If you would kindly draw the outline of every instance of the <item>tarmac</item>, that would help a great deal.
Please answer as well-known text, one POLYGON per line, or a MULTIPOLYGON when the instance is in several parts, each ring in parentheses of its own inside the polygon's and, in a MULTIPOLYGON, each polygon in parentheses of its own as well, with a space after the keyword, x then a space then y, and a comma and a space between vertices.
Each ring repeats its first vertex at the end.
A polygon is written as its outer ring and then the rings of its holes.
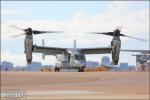
MULTIPOLYGON (((7 71, 9 72, 1 72, 1 92, 6 91, 23 91, 25 95, 23 98, 28 99, 80 99, 143 99, 149 99, 149 72, 20 72, 11 72, 7 71)), ((7 97, 2 96, 2 99, 7 98, 7 97)))

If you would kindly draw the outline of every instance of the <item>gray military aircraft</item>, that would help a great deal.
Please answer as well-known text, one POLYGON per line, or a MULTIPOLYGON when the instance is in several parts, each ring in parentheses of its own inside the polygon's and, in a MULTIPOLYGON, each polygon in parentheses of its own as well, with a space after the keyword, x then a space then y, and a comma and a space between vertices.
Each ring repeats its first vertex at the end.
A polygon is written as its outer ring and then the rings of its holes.
MULTIPOLYGON (((136 38, 132 37, 122 34, 121 34, 119 29, 117 29, 112 32, 105 32, 101 33, 97 32, 89 32, 91 33, 98 34, 102 34, 106 35, 113 36, 113 38, 111 42, 111 47, 106 47, 88 48, 78 48, 76 47, 76 43, 74 40, 74 48, 68 48, 50 47, 45 47, 43 42, 43 46, 41 46, 33 45, 33 35, 47 33, 57 33, 62 31, 44 31, 32 30, 31 28, 23 29, 20 28, 15 26, 11 26, 11 27, 19 29, 25 32, 25 33, 20 35, 24 35, 25 35, 25 42, 24 46, 25 48, 26 60, 28 64, 31 64, 32 60, 32 52, 37 53, 42 53, 44 59, 44 55, 52 55, 56 56, 57 62, 56 61, 55 71, 58 71, 58 73, 60 69, 76 69, 80 72, 83 72, 85 67, 86 67, 86 60, 85 55, 88 54, 102 54, 111 53, 112 55, 112 62, 115 66, 116 65, 118 64, 120 51, 121 43, 120 36, 128 37, 144 41, 143 39, 136 38)), ((17 35, 17 36, 21 36, 19 35, 17 35)))
POLYGON ((146 61, 150 60, 150 50, 122 50, 120 51, 131 52, 139 52, 141 54, 132 54, 132 56, 136 56, 136 62, 141 62, 139 63, 148 62, 146 61))

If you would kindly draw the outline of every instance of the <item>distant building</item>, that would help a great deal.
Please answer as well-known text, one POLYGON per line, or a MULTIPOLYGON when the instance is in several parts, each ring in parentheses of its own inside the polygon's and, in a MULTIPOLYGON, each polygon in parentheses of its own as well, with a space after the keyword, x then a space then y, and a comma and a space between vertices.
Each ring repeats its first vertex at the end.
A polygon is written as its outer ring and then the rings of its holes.
POLYGON ((51 65, 42 65, 42 67, 46 67, 53 68, 55 66, 51 65))
POLYGON ((111 67, 107 67, 108 70, 112 72, 116 72, 120 71, 120 67, 119 69, 118 65, 111 65, 111 67))
POLYGON ((32 62, 31 64, 27 64, 27 70, 30 71, 40 71, 41 67, 42 69, 42 64, 39 62, 32 62))
POLYGON ((54 69, 52 65, 43 65, 40 70, 40 71, 45 72, 53 71, 53 69, 54 69))
POLYGON ((79 70, 75 69, 60 69, 60 71, 67 72, 77 72, 79 70))
POLYGON ((15 68, 14 66, 14 71, 26 71, 27 67, 26 69, 26 66, 16 66, 15 68))
POLYGON ((132 72, 134 71, 135 73, 136 69, 136 66, 130 65, 129 67, 128 65, 128 69, 131 73, 132 72))
POLYGON ((120 70, 121 71, 128 71, 128 63, 121 63, 119 64, 120 70))
POLYGON ((2 62, 0 68, 1 66, 0 70, 3 71, 12 71, 13 69, 13 63, 6 61, 4 61, 2 62))
POLYGON ((99 66, 99 63, 97 62, 91 61, 87 61, 86 64, 87 67, 95 67, 99 66))
POLYGON ((52 65, 43 65, 40 70, 43 71, 52 71, 54 68, 54 66, 52 65))
POLYGON ((109 67, 112 66, 111 61, 110 63, 110 58, 108 56, 104 56, 101 61, 101 66, 105 66, 109 67))

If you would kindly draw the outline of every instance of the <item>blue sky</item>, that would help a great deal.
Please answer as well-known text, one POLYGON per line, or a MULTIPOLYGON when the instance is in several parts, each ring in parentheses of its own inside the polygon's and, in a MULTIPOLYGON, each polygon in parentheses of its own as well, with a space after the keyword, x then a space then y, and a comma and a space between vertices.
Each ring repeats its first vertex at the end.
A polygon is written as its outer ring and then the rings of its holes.
MULTIPOLYGON (((1 8, 2 7, 3 8, 18 10, 16 11, 21 12, 27 12, 28 14, 28 16, 21 17, 19 16, 14 15, 8 16, 4 16, 10 18, 10 19, 14 18, 22 20, 36 20, 47 19, 49 18, 55 20, 70 20, 74 13, 76 13, 81 10, 85 11, 92 15, 93 14, 98 13, 96 12, 101 12, 101 13, 105 12, 106 9, 108 4, 111 2, 107 1, 108 2, 100 1, 65 1, 20 1, 22 2, 14 1, 10 1, 4 2, 3 0, 1 8)), ((134 4, 134 6, 131 6, 127 9, 134 10, 145 9, 149 8, 149 6, 148 2, 133 2, 134 4)))
MULTIPOLYGON (((81 9, 85 11, 87 11, 91 14, 93 14, 99 11, 103 12, 106 7, 105 5, 108 3, 104 2, 98 2, 101 4, 99 4, 96 2, 77 2, 73 1, 69 2, 65 1, 43 1, 45 2, 39 1, 34 1, 26 2, 28 1, 23 1, 21 2, 10 2, 2 3, 2 8, 16 9, 20 12, 24 11, 29 13, 29 17, 21 17, 13 16, 13 17, 25 20, 38 20, 45 19, 49 18, 55 20, 70 20, 70 19, 73 15, 73 14, 77 12, 81 9), (97 6, 102 5, 99 7, 97 6), (101 9, 98 9, 99 8, 101 9)), ((12 18, 9 16, 8 16, 8 17, 12 18)))
MULTIPOLYGON (((34 29, 38 28, 50 30, 60 29, 67 30, 66 34, 43 35, 35 36, 34 43, 41 45, 41 38, 44 38, 47 46, 62 47, 72 47, 73 39, 77 39, 78 43, 78 47, 106 47, 110 45, 111 37, 103 36, 99 36, 85 35, 81 32, 92 31, 109 31, 113 31, 115 27, 119 26, 123 27, 122 31, 126 33, 125 34, 138 37, 143 38, 148 40, 149 34, 149 5, 148 1, 126 1, 122 2, 116 1, 115 2, 109 1, 54 1, 20 1, 22 2, 16 1, 2 1, 1 8, 1 20, 2 30, 1 37, 2 35, 1 44, 2 48, 1 49, 2 55, 4 55, 1 60, 6 60, 13 61, 17 65, 25 65, 24 44, 24 37, 21 37, 13 39, 8 36, 22 33, 18 31, 9 27, 10 24, 14 24, 23 28, 30 26, 34 28, 34 29), (18 62, 15 60, 15 56, 23 59, 18 62)), ((149 49, 148 42, 143 42, 132 39, 122 38, 122 49, 149 49)), ((130 56, 132 53, 121 53, 120 58, 120 62, 129 62, 129 64, 135 65, 135 57, 130 56)), ((92 56, 87 56, 87 60, 100 61, 103 55, 90 55, 92 56)), ((50 56, 48 56, 46 60, 41 62, 44 64, 54 64, 55 58, 50 56)), ((33 59, 36 61, 41 61, 41 55, 35 53, 33 59), (34 59, 34 58, 38 57, 38 59, 34 59)), ((111 57, 110 53, 108 56, 111 57)))

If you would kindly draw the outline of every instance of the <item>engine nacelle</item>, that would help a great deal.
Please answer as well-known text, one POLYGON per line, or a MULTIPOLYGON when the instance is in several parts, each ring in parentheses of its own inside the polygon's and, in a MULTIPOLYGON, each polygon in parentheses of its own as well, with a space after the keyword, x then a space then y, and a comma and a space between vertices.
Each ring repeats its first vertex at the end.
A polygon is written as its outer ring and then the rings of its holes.
POLYGON ((32 55, 33 41, 33 36, 31 35, 26 35, 25 39, 24 43, 25 41, 24 47, 25 45, 25 51, 27 64, 31 64, 32 60, 32 55))
POLYGON ((114 65, 118 65, 119 59, 119 55, 115 54, 117 53, 112 53, 112 62, 114 65))
POLYGON ((120 40, 114 40, 111 42, 112 52, 112 62, 114 65, 118 65, 120 52, 121 42, 120 40))

